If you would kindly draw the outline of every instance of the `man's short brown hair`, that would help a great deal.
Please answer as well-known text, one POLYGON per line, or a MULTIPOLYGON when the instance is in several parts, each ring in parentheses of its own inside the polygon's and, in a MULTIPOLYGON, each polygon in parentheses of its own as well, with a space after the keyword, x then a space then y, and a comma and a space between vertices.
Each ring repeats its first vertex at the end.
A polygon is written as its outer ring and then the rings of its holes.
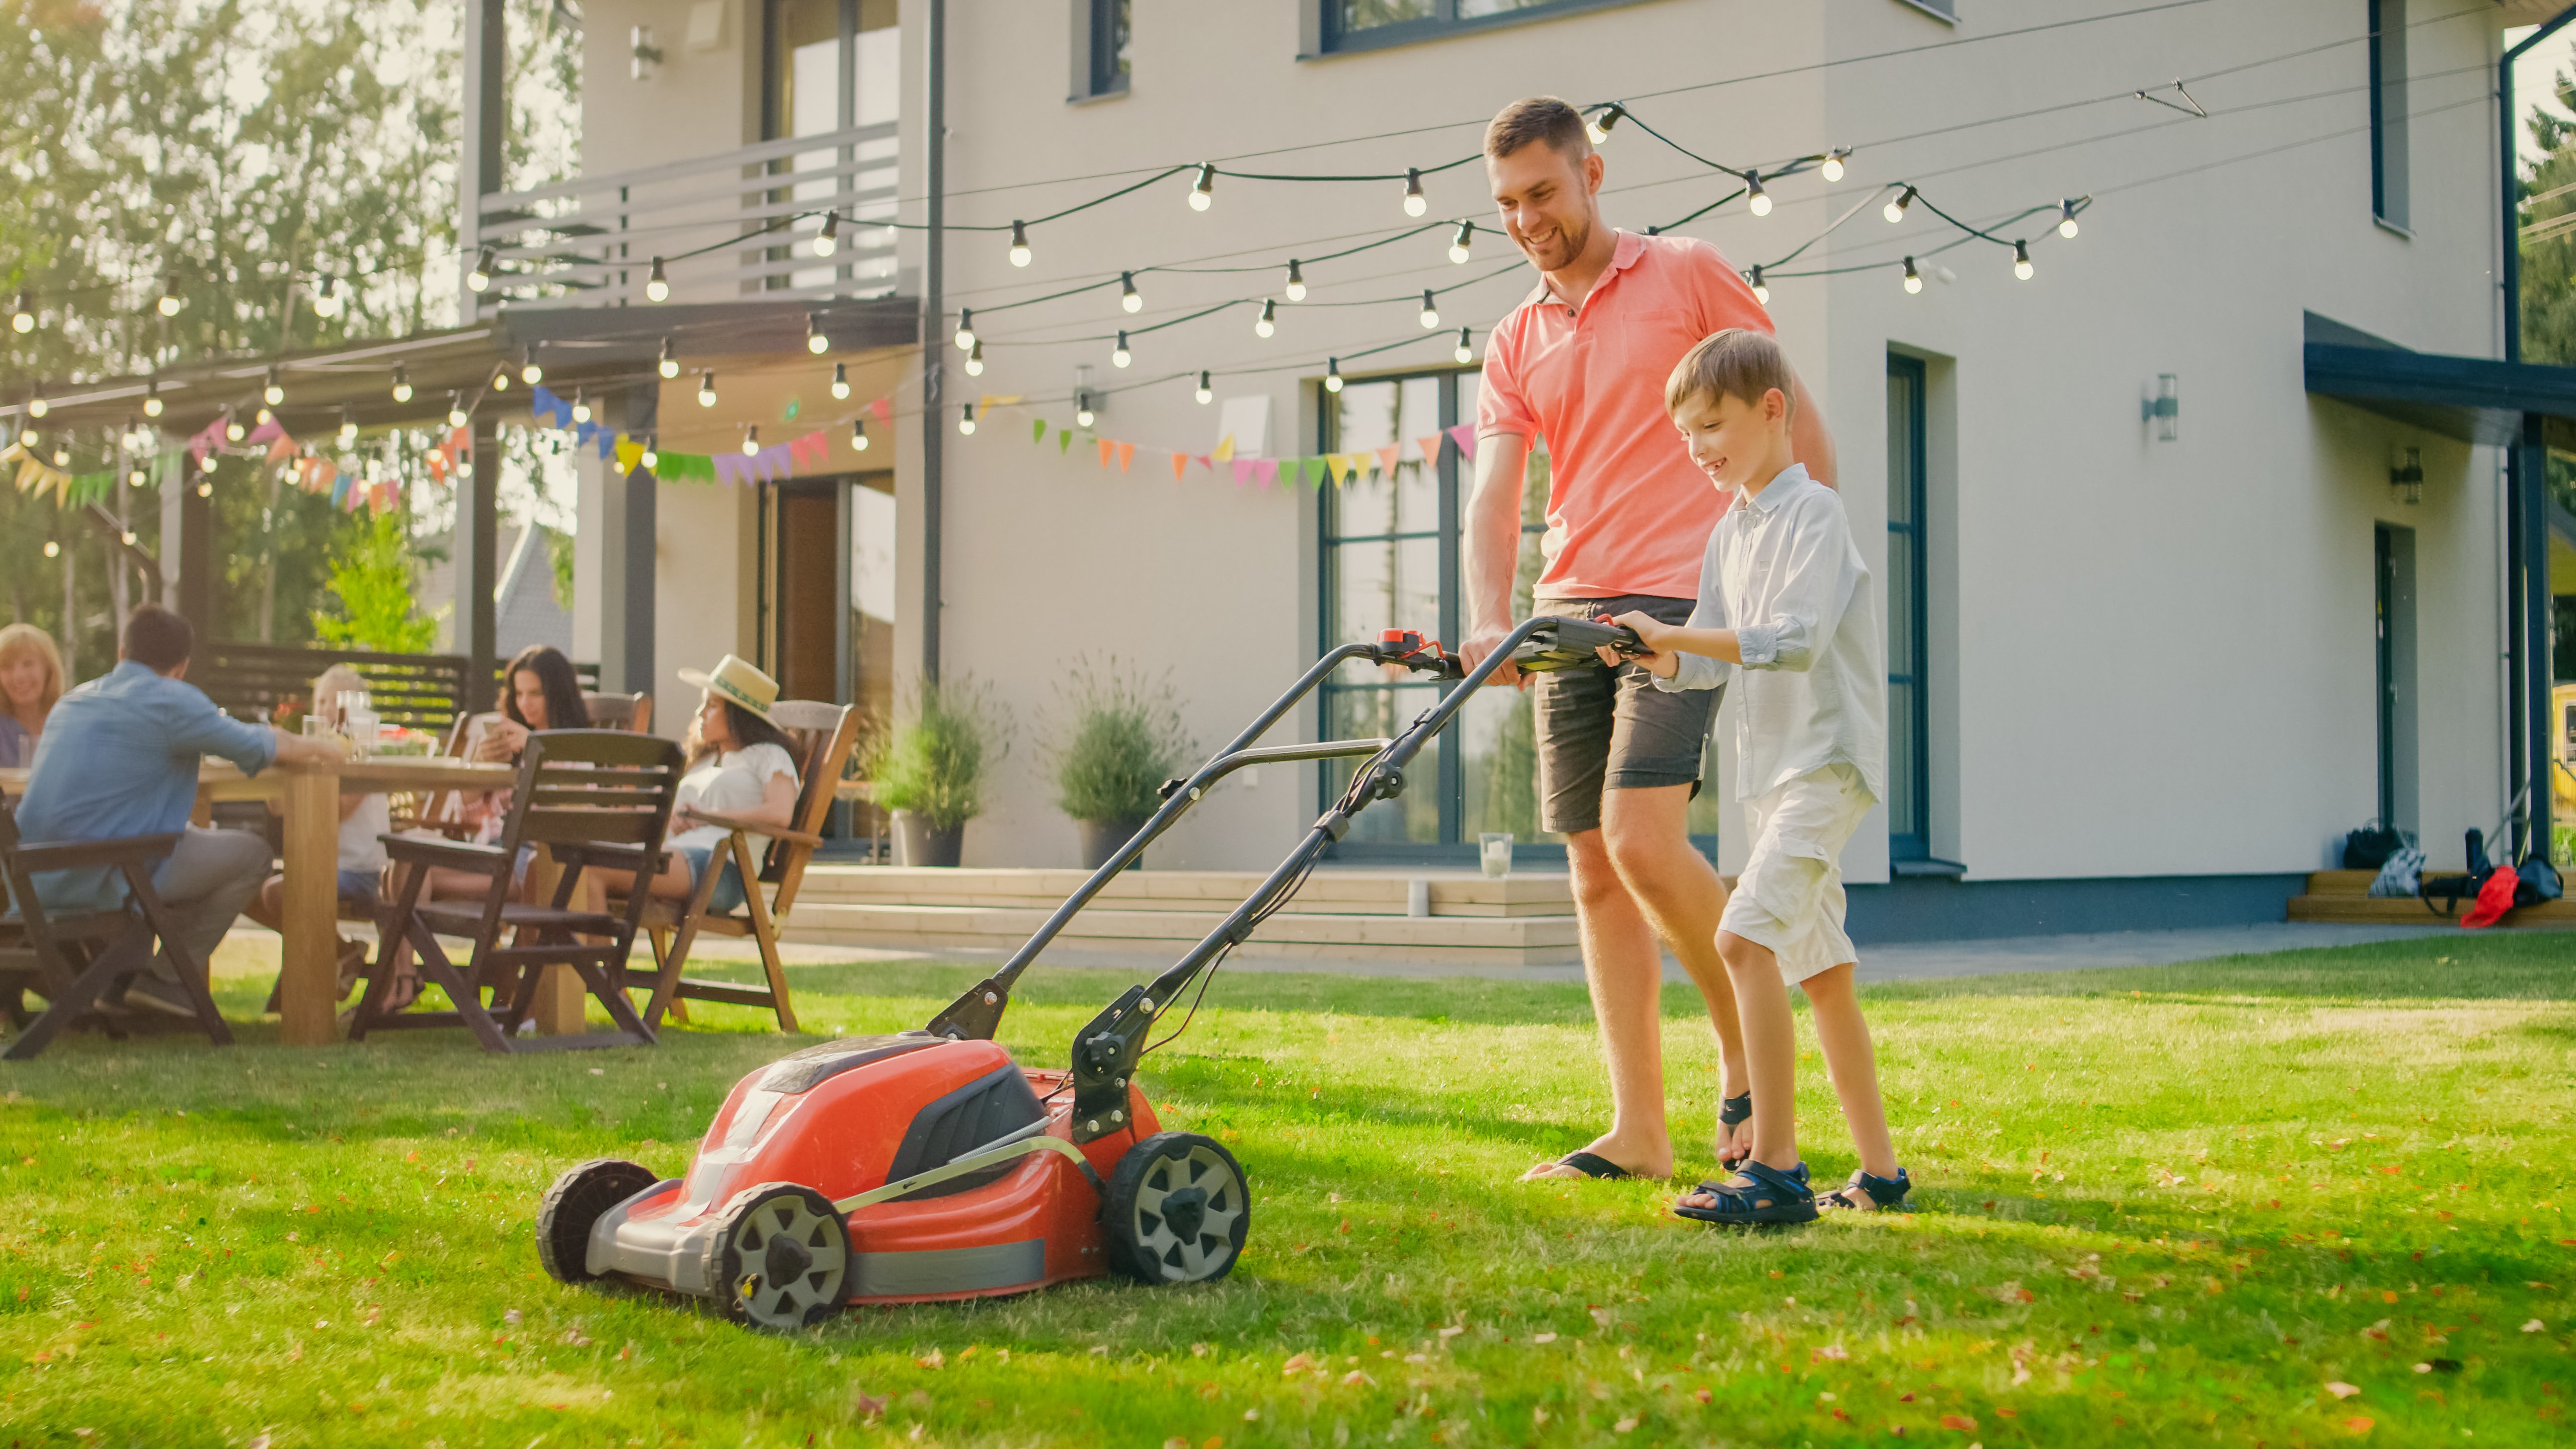
POLYGON ((1732 398, 1757 407, 1768 390, 1779 389, 1794 416, 1796 379, 1784 352, 1772 334, 1742 328, 1728 328, 1705 337, 1686 354, 1669 376, 1664 394, 1668 412, 1676 412, 1693 398, 1732 398))
POLYGON ((1536 96, 1512 102, 1496 115, 1485 133, 1484 152, 1488 158, 1500 160, 1535 142, 1544 142, 1570 162, 1578 164, 1593 151, 1581 113, 1571 104, 1556 96, 1536 96))
POLYGON ((193 646, 193 629, 184 617, 157 604, 145 603, 136 606, 128 616, 122 635, 122 657, 142 664, 158 673, 166 674, 189 660, 193 646))

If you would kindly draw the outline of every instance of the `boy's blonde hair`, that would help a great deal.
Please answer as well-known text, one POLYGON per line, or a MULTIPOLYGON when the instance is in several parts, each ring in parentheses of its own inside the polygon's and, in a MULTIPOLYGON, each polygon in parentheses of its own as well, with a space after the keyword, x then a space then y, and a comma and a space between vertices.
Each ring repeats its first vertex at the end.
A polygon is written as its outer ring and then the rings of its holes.
POLYGON ((1784 352, 1771 334, 1740 328, 1728 328, 1705 337, 1682 358, 1668 378, 1664 396, 1668 413, 1676 413, 1686 403, 1697 398, 1733 398, 1757 408, 1766 392, 1777 388, 1787 402, 1790 416, 1795 416, 1795 378, 1784 352))

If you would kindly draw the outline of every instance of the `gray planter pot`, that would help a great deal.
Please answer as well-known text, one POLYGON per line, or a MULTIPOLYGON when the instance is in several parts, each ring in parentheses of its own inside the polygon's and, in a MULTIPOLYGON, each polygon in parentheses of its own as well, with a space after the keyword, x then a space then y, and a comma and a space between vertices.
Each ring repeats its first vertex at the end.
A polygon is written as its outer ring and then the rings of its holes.
MULTIPOLYGON (((1083 868, 1095 871, 1140 831, 1151 817, 1138 817, 1109 820, 1076 820, 1083 868)), ((1130 869, 1142 868, 1142 855, 1129 865, 1130 869)))
POLYGON ((943 829, 934 826, 912 811, 899 809, 892 812, 891 826, 896 864, 902 866, 956 867, 960 864, 964 824, 943 829))

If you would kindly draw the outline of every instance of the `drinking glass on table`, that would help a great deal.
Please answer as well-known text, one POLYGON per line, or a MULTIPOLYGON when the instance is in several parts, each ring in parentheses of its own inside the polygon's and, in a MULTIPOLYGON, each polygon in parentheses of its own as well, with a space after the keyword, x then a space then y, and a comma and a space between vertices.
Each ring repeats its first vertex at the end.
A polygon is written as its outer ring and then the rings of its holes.
POLYGON ((1507 877, 1511 871, 1514 835, 1508 832, 1483 832, 1479 836, 1480 858, 1483 874, 1489 877, 1507 877))

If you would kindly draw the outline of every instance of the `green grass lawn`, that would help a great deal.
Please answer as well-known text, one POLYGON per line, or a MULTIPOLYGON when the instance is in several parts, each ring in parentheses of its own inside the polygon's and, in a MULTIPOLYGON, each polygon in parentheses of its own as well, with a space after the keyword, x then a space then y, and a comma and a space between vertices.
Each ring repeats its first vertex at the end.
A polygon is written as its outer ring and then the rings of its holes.
MULTIPOLYGON (((2570 938, 2533 934, 2404 943, 2157 968, 1903 984, 1869 994, 1900 1148, 1918 1181, 1917 1210, 1748 1237, 1670 1219, 1667 1183, 1514 1184, 1524 1165, 1588 1141, 1607 1111, 1584 995, 1575 985, 1223 976, 1189 1035, 1147 1063, 1164 1121, 1228 1141, 1253 1185, 1252 1246, 1229 1281, 1181 1292, 1096 1282, 983 1304, 849 1311, 802 1337, 761 1338, 693 1306, 625 1287, 568 1290, 539 1274, 530 1229, 539 1193, 565 1164, 605 1153, 676 1176, 728 1086, 792 1045, 723 1010, 649 1048, 496 1061, 450 1031, 337 1049, 283 1050, 256 1017, 265 978, 223 979, 241 1046, 69 1039, 35 1064, 0 1066, 0 1437, 16 1445, 670 1445, 1832 1444, 2057 1445, 2568 1444, 2576 1233, 2566 1208, 2576 1067, 2570 938)), ((809 1031, 907 1029, 977 974, 961 967, 862 965, 793 968, 809 1031)), ((1668 1065, 1689 1174, 1707 1171, 1716 1061, 1692 994, 1666 996, 1668 1065)), ((1024 1058, 1049 1065, 1121 977, 1068 970, 1033 976, 1004 1033, 1024 1058)), ((1853 1160, 1821 1074, 1803 1083, 1800 1122, 1819 1181, 1840 1181, 1853 1160)))

